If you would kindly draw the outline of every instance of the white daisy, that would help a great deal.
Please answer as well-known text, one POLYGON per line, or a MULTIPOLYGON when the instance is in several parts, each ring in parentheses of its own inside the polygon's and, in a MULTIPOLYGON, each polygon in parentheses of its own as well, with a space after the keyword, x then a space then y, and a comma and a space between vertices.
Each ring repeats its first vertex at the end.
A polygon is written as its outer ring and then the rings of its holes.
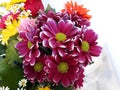
POLYGON ((17 90, 25 90, 27 89, 21 88, 17 88, 17 90))
POLYGON ((0 90, 10 90, 8 87, 7 85, 7 87, 3 86, 1 88, 0 86, 0 90))
POLYGON ((18 85, 19 83, 19 87, 25 87, 27 82, 27 79, 21 79, 23 80, 19 81, 18 85))

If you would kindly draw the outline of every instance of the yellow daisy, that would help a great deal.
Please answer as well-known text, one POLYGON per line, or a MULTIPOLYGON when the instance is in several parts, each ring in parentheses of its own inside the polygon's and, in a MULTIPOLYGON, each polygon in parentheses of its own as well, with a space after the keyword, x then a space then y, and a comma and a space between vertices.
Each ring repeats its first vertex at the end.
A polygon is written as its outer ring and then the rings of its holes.
POLYGON ((10 2, 16 4, 14 3, 26 2, 26 0, 11 0, 10 2))
POLYGON ((3 7, 5 7, 8 11, 14 4, 18 4, 26 2, 26 0, 11 0, 10 2, 6 2, 0 3, 0 6, 3 7))
POLYGON ((20 22, 16 20, 13 20, 12 23, 7 26, 6 25, 6 29, 3 29, 1 33, 1 37, 2 35, 1 40, 3 44, 8 44, 8 41, 10 37, 14 35, 18 32, 17 28, 20 24, 20 22))

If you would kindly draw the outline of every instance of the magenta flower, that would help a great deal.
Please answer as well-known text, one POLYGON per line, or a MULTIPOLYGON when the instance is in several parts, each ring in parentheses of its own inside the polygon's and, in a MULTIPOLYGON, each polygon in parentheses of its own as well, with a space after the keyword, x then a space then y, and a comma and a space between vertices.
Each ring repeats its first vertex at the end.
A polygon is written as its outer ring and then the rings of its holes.
POLYGON ((0 21, 0 29, 4 29, 6 27, 4 18, 1 18, 0 21))
POLYGON ((45 61, 45 57, 46 56, 42 55, 36 59, 36 62, 33 66, 29 65, 24 65, 26 64, 23 65, 24 73, 28 80, 32 82, 33 83, 34 83, 36 79, 38 82, 44 82, 44 81, 46 78, 46 72, 44 71, 45 61))
POLYGON ((47 24, 43 25, 41 29, 43 30, 40 32, 40 36, 43 41, 43 43, 42 41, 43 46, 51 48, 53 50, 53 54, 57 54, 58 52, 62 57, 66 52, 68 50, 73 50, 74 46, 72 39, 74 38, 77 33, 77 30, 75 29, 73 24, 71 23, 73 22, 67 21, 65 22, 64 20, 60 20, 57 24, 54 19, 49 18, 46 23, 47 24))
POLYGON ((85 64, 85 66, 90 63, 92 62, 92 56, 96 56, 96 57, 100 55, 102 48, 99 46, 98 46, 96 41, 98 38, 97 34, 92 30, 90 29, 88 30, 86 30, 82 32, 80 32, 80 36, 76 37, 75 44, 76 49, 79 56, 79 58, 80 62, 85 64))
POLYGON ((25 64, 29 64, 30 62, 30 65, 34 65, 36 60, 36 58, 38 58, 39 57, 41 53, 39 49, 38 50, 39 47, 38 42, 39 44, 40 40, 38 36, 39 30, 35 29, 37 28, 29 27, 27 31, 30 31, 26 33, 27 32, 20 32, 20 38, 23 40, 19 42, 18 43, 16 46, 17 49, 20 55, 24 58, 23 63, 25 64))
POLYGON ((53 19, 57 22, 59 22, 62 18, 64 20, 68 20, 69 17, 67 13, 61 13, 59 12, 55 13, 55 12, 51 10, 50 9, 47 13, 43 11, 41 11, 39 17, 37 19, 38 28, 39 28, 47 22, 48 18, 52 18, 53 19))
POLYGON ((71 55, 64 55, 63 57, 56 55, 57 56, 52 56, 47 58, 45 63, 46 65, 45 70, 48 74, 48 81, 54 82, 56 85, 61 83, 64 87, 67 87, 74 84, 74 83, 77 79, 78 81, 80 68, 79 64, 80 64, 78 60, 74 59, 76 58, 71 55))
POLYGON ((75 81, 74 86, 76 88, 81 88, 83 85, 84 80, 83 80, 85 76, 84 74, 84 70, 81 66, 79 73, 79 79, 75 81))
POLYGON ((85 27, 86 25, 86 27, 90 26, 90 23, 88 19, 84 18, 82 18, 79 14, 78 16, 75 12, 73 15, 72 13, 70 17, 69 15, 71 21, 75 23, 75 26, 80 27, 85 27))

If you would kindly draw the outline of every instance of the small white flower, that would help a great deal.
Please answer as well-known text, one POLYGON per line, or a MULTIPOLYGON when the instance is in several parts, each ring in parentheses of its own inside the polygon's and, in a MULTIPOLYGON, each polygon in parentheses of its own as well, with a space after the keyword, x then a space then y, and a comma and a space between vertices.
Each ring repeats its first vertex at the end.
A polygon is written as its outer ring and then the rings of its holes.
POLYGON ((8 87, 7 85, 7 87, 3 86, 1 88, 0 86, 0 90, 10 90, 8 87))
POLYGON ((16 89, 19 90, 27 90, 22 88, 20 88, 22 89, 18 88, 16 89))
POLYGON ((27 82, 27 79, 21 79, 23 80, 19 81, 18 85, 19 83, 19 87, 25 87, 27 82))

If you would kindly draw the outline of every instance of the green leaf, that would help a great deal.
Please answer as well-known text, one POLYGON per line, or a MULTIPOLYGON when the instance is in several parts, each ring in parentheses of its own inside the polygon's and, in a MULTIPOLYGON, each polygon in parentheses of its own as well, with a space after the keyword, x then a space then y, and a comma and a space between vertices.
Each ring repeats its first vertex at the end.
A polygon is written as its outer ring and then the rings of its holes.
POLYGON ((5 61, 7 60, 1 60, 0 63, 0 86, 7 86, 11 89, 9 90, 17 90, 19 79, 20 81, 23 77, 23 72, 22 68, 16 67, 11 67, 11 65, 10 65, 5 61))
POLYGON ((18 41, 16 40, 12 40, 7 47, 6 52, 6 56, 5 60, 7 60, 7 62, 13 66, 14 66, 14 62, 16 61, 21 63, 22 61, 20 57, 19 59, 19 55, 16 49, 15 50, 15 46, 18 41))
POLYGON ((55 9, 54 9, 48 4, 47 8, 46 8, 45 12, 48 13, 49 10, 51 10, 55 12, 56 12, 55 9))
POLYGON ((1 41, 0 44, 0 55, 5 53, 6 49, 6 46, 1 44, 1 41))
POLYGON ((11 38, 11 40, 7 46, 6 49, 5 53, 6 51, 6 56, 3 60, 1 57, 0 62, 0 86, 7 86, 11 89, 9 90, 17 90, 19 79, 20 81, 23 77, 23 69, 19 67, 15 64, 15 61, 21 63, 22 61, 21 57, 20 59, 19 56, 19 55, 16 49, 15 50, 15 46, 18 41, 14 39, 12 40, 11 38))

